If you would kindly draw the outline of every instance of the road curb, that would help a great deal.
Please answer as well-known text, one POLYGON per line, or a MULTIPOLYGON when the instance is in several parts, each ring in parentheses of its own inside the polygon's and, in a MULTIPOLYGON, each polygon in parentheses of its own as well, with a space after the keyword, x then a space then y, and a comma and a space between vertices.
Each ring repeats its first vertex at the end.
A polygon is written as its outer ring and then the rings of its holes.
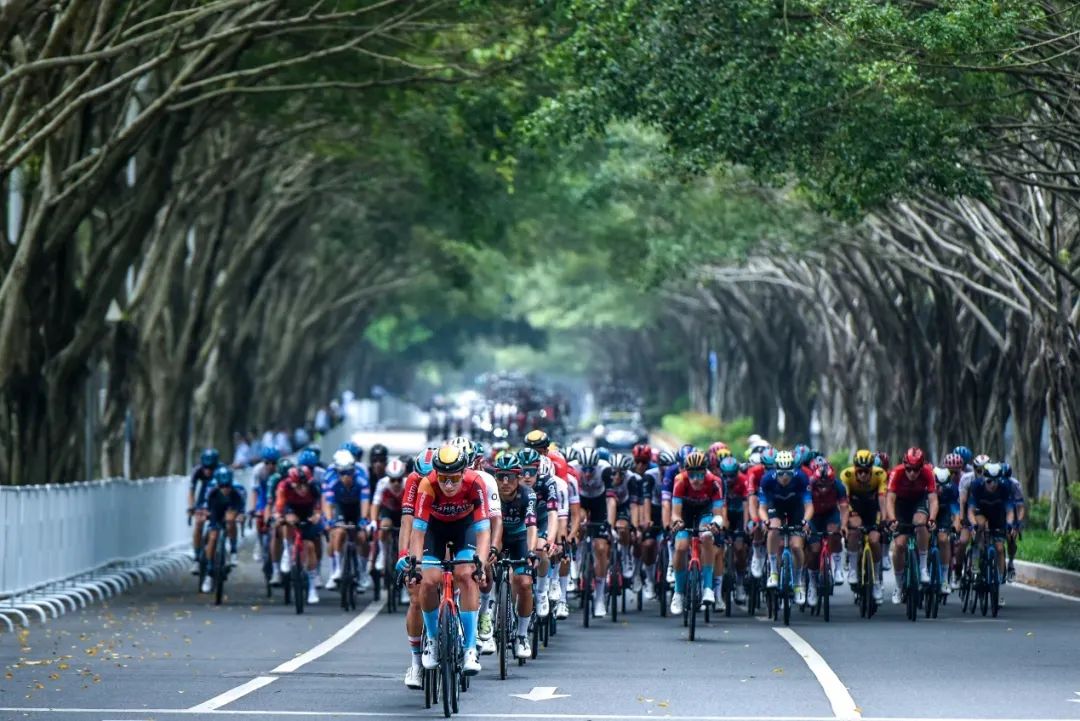
POLYGON ((1014 563, 1016 571, 1017 580, 1029 585, 1075 596, 1080 596, 1080 573, 1038 563, 1016 560, 1014 563))

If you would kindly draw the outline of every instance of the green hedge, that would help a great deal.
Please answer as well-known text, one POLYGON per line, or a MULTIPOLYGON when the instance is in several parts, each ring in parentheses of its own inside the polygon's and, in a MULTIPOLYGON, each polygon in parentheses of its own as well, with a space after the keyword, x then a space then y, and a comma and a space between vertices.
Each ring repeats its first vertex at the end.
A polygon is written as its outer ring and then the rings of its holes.
POLYGON ((691 444, 705 451, 713 442, 722 441, 738 454, 741 460, 746 449, 746 441, 753 429, 753 420, 748 417, 742 417, 726 422, 707 414, 692 412, 663 415, 660 428, 682 442, 691 444))

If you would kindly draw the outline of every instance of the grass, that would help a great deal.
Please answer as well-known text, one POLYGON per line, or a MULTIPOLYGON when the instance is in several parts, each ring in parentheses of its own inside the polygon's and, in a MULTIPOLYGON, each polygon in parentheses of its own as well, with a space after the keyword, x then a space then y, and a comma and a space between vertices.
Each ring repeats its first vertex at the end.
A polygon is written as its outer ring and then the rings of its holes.
POLYGON ((1017 559, 1051 565, 1060 565, 1057 554, 1058 546, 1058 535, 1045 529, 1033 528, 1028 527, 1023 530, 1023 538, 1017 545, 1017 559))
POLYGON ((661 426, 663 430, 682 442, 692 444, 705 451, 714 441, 723 441, 743 460, 747 437, 752 429, 752 420, 748 418, 739 418, 726 422, 705 414, 691 412, 663 415, 661 426))

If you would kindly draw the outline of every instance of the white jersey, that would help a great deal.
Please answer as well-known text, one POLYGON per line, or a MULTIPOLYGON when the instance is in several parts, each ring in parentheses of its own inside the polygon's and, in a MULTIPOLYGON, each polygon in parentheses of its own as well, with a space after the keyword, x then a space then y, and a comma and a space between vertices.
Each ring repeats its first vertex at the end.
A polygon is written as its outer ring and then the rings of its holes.
POLYGON ((481 470, 475 471, 484 481, 487 490, 489 513, 489 518, 501 518, 501 505, 497 480, 488 472, 481 470))
POLYGON ((399 492, 395 495, 391 489, 390 478, 384 475, 377 483, 374 491, 372 495, 372 503, 375 507, 383 505, 383 498, 384 494, 388 493, 392 496, 396 496, 398 500, 397 507, 400 508, 400 500, 403 496, 404 487, 403 483, 399 485, 399 492))
POLYGON ((570 504, 569 491, 569 485, 566 480, 556 475, 555 477, 557 489, 558 503, 557 514, 560 519, 569 517, 569 508, 570 504))

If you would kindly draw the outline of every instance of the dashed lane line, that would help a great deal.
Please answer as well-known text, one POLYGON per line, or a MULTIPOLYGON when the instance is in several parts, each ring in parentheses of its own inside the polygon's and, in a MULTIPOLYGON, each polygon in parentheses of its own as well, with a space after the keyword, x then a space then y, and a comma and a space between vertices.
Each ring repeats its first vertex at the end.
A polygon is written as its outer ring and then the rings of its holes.
POLYGON ((270 675, 257 677, 191 708, 186 711, 202 713, 212 712, 274 682, 280 675, 294 672, 303 666, 321 657, 347 641, 375 618, 385 604, 385 596, 377 602, 370 603, 362 612, 330 637, 309 650, 279 665, 270 671, 270 675))

